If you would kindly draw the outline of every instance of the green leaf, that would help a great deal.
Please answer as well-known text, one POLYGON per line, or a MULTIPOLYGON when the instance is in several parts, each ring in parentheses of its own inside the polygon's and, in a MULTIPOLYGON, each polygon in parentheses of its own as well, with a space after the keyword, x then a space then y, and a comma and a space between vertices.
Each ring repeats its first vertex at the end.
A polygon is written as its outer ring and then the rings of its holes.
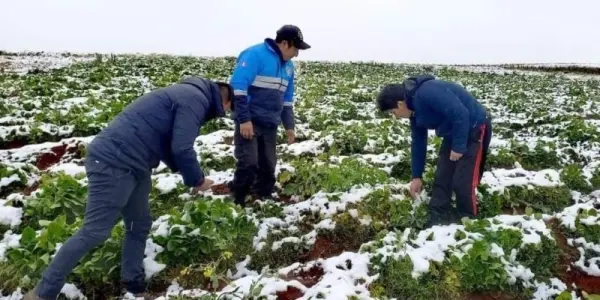
POLYGON ((589 300, 600 300, 600 295, 596 295, 596 294, 589 295, 587 292, 583 291, 582 290, 582 294, 584 298, 584 299, 589 300))
POLYGON ((533 209, 529 206, 527 206, 525 210, 526 215, 531 216, 533 213, 533 209))
POLYGON ((47 266, 49 263, 50 257, 48 253, 45 254, 39 258, 44 262, 47 266))

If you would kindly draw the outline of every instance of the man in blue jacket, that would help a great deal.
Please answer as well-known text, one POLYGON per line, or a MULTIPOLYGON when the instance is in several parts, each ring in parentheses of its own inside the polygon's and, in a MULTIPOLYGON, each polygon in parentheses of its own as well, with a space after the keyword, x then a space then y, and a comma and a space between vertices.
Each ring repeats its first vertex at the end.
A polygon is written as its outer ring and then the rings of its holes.
POLYGON ((410 195, 415 198, 420 193, 425 162, 428 134, 428 129, 435 129, 436 135, 443 138, 440 150, 429 208, 429 226, 456 221, 455 217, 474 217, 478 214, 476 188, 480 182, 492 134, 491 119, 484 106, 463 87, 455 83, 437 79, 430 75, 423 75, 408 78, 401 84, 391 84, 384 87, 376 100, 381 111, 391 111, 395 117, 409 118, 412 142, 411 148, 412 180, 410 184, 410 195), (450 205, 453 191, 456 196, 456 212, 450 205))
POLYGON ((60 249, 45 272, 35 291, 30 291, 23 299, 55 299, 62 288, 67 277, 80 260, 92 249, 100 245, 110 236, 112 229, 122 214, 126 230, 122 252, 121 277, 127 291, 142 296, 145 291, 143 261, 147 238, 152 222, 149 205, 149 194, 151 190, 151 171, 162 161, 174 172, 182 174, 184 184, 192 188, 194 192, 206 190, 214 183, 204 176, 197 159, 194 143, 201 127, 208 120, 224 116, 226 110, 230 110, 233 98, 232 89, 227 83, 214 82, 201 78, 187 78, 181 83, 158 89, 140 97, 129 105, 103 130, 88 144, 85 165, 88 181, 88 195, 83 225, 60 249))
POLYGON ((275 182, 277 128, 281 122, 286 130, 289 145, 295 141, 295 127, 293 107, 294 87, 294 65, 291 59, 297 56, 299 50, 309 49, 310 45, 304 42, 302 33, 298 27, 293 25, 285 25, 278 30, 275 40, 268 38, 262 43, 251 46, 240 53, 230 82, 234 90, 236 107, 233 117, 235 121, 234 141, 237 163, 233 181, 229 185, 237 204, 244 206, 246 196, 253 187, 260 197, 267 198, 271 196, 275 182))

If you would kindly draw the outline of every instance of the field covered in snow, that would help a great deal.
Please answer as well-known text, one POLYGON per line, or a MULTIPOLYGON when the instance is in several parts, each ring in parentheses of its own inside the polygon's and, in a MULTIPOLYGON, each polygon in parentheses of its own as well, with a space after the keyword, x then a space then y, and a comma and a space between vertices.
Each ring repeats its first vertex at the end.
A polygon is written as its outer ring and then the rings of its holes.
MULTIPOLYGON (((216 299, 221 296, 237 299, 582 299, 600 292, 600 78, 590 75, 524 72, 506 69, 353 63, 297 62, 296 90, 297 144, 287 145, 281 129, 277 173, 280 202, 255 200, 244 210, 233 206, 221 185, 204 194, 191 196, 179 175, 170 173, 162 164, 153 173, 154 185, 150 198, 154 224, 146 249, 144 263, 150 291, 159 299, 216 299), (425 189, 420 202, 409 199, 406 188, 410 177, 410 134, 408 123, 377 114, 373 100, 382 85, 425 72, 461 83, 477 96, 493 114, 494 135, 487 170, 479 189, 481 218, 451 225, 423 228, 427 215, 426 206, 440 139, 430 133, 425 189)), ((58 248, 81 225, 86 199, 86 180, 83 165, 86 145, 122 108, 144 92, 177 82, 186 76, 199 75, 218 80, 228 80, 235 58, 206 58, 159 56, 91 56, 7 54, 0 56, 0 292, 0 300, 16 300, 33 287, 58 248)), ((119 284, 119 266, 124 228, 119 224, 105 243, 82 260, 63 289, 61 298, 104 299, 123 296, 119 284)), ((208 177, 221 184, 232 178, 234 165, 232 120, 225 118, 206 124, 196 142, 197 155, 208 177)))

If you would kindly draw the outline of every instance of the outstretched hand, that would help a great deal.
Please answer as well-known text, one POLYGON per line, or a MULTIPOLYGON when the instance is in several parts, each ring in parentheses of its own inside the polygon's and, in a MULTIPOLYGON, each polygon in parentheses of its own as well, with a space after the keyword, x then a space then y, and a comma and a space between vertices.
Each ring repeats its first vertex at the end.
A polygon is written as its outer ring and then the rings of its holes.
POLYGON ((287 140, 288 144, 292 144, 295 143, 296 136, 295 133, 294 129, 288 129, 287 131, 286 129, 287 140))
POLYGON ((452 161, 456 161, 460 159, 463 155, 463 154, 452 151, 451 150, 450 156, 450 160, 452 161))
POLYGON ((214 181, 210 179, 206 178, 205 178, 202 184, 193 188, 192 193, 195 194, 199 193, 199 192, 208 190, 214 183, 214 181))
POLYGON ((411 196, 413 199, 417 199, 419 194, 421 193, 422 185, 422 180, 419 178, 415 178, 411 181, 409 191, 411 196))

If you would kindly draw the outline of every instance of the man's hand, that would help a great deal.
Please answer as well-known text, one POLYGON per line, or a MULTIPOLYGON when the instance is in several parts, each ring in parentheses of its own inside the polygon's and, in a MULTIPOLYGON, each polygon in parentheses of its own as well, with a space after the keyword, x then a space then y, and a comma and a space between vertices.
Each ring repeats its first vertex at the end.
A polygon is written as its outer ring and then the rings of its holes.
POLYGON ((451 151, 450 156, 450 160, 452 161, 456 161, 460 159, 463 155, 464 154, 453 152, 455 151, 451 151))
POLYGON ((205 191, 209 189, 213 185, 214 181, 210 179, 206 178, 205 178, 203 183, 200 185, 193 188, 192 192, 195 194, 199 193, 201 191, 205 191))
POLYGON ((253 135, 254 137, 253 125, 251 121, 247 121, 247 122, 240 124, 240 132, 242 136, 243 137, 247 139, 252 139, 253 135))
POLYGON ((409 191, 412 198, 415 199, 416 199, 419 194, 421 193, 422 185, 422 180, 419 178, 415 178, 411 181, 409 191))
POLYGON ((287 136, 288 144, 292 144, 295 143, 296 136, 295 133, 294 129, 290 129, 286 130, 286 132, 287 136))

